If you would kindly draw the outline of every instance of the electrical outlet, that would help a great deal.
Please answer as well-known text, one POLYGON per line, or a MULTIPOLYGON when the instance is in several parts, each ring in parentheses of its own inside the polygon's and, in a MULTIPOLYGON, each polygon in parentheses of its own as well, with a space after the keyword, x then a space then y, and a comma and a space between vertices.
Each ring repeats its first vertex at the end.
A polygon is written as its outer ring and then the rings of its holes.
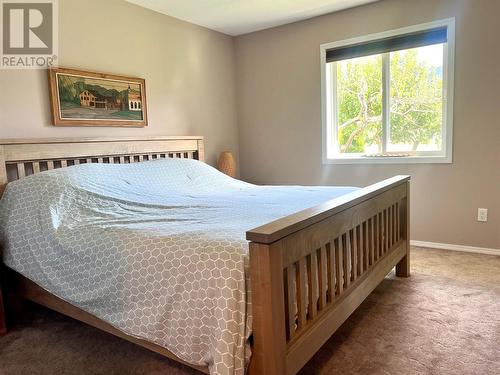
POLYGON ((478 208, 478 212, 477 221, 484 222, 488 221, 487 220, 487 215, 488 211, 487 208, 478 208))

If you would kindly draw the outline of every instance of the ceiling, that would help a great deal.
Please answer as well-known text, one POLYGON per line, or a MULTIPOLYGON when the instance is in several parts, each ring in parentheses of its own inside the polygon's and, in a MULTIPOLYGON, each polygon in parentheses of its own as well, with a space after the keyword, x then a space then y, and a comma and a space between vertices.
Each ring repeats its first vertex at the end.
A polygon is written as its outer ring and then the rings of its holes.
POLYGON ((192 23, 230 35, 234 36, 277 26, 349 8, 368 3, 374 2, 379 0, 125 0, 131 3, 192 23))

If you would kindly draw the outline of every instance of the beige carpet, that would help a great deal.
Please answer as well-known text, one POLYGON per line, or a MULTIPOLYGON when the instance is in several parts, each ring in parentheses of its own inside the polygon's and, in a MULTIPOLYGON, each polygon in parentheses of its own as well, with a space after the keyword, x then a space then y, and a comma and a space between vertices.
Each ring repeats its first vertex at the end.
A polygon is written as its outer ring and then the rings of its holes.
MULTIPOLYGON (((481 375, 500 374, 500 257, 415 248, 413 252, 412 277, 408 279, 397 279, 391 276, 382 283, 304 368, 301 374, 476 374, 481 375)), ((7 336, 0 338, 0 375, 34 374, 198 374, 197 372, 119 339, 55 313, 37 307, 18 320, 7 336)))

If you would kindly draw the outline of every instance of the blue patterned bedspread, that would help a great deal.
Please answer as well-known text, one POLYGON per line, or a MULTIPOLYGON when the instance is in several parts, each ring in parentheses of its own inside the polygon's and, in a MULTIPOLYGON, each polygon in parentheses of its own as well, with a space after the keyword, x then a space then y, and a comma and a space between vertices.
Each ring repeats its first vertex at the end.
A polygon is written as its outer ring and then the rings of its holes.
POLYGON ((161 345, 189 363, 209 366, 212 374, 243 374, 249 355, 247 340, 251 331, 251 312, 246 230, 350 192, 357 188, 339 187, 258 186, 233 179, 198 161, 185 159, 163 159, 131 164, 86 164, 44 172, 10 183, 0 203, 0 237, 5 264, 57 296, 111 324, 126 333, 161 345))

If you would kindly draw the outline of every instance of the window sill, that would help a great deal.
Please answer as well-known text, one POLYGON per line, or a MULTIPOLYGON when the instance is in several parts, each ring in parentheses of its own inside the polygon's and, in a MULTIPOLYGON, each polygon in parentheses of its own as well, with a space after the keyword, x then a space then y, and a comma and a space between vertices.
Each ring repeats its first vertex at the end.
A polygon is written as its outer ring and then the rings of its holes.
POLYGON ((341 156, 343 157, 323 158, 323 164, 327 165, 328 164, 451 164, 452 160, 451 156, 377 156, 341 156))

